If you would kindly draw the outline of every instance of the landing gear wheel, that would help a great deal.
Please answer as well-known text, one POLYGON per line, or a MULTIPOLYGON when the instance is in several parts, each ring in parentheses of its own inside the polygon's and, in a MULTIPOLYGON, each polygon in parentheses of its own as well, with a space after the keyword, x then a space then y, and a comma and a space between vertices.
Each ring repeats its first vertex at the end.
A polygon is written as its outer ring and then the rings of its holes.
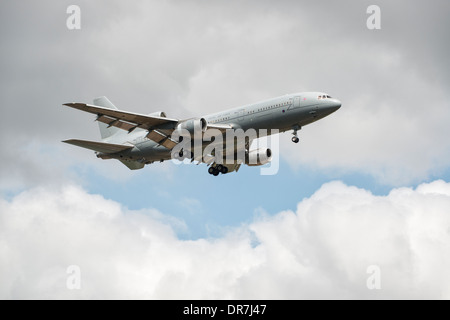
POLYGON ((223 165, 219 164, 214 167, 212 166, 208 168, 208 173, 212 175, 217 176, 221 173, 223 174, 227 174, 229 171, 228 167, 227 167, 223 165))
POLYGON ((294 143, 298 143, 299 141, 298 135, 298 131, 301 130, 301 127, 297 125, 293 127, 293 134, 294 136, 292 138, 292 142, 294 143))

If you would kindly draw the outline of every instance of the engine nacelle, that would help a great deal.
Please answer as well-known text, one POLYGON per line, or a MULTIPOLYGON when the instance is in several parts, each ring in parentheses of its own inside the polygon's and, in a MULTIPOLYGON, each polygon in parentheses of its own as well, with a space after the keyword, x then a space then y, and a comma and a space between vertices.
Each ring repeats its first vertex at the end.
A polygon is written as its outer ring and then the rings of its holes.
POLYGON ((249 166, 259 166, 264 165, 271 162, 272 158, 272 153, 271 149, 267 148, 261 148, 259 149, 250 150, 246 157, 246 164, 249 166))
POLYGON ((167 117, 165 113, 166 112, 159 111, 157 112, 156 112, 149 114, 149 116, 158 117, 167 118, 167 117))
POLYGON ((196 132, 202 132, 204 133, 207 129, 207 121, 203 118, 199 118, 201 119, 193 119, 187 120, 179 124, 178 125, 176 130, 185 130, 192 134, 197 130, 202 130, 196 132))

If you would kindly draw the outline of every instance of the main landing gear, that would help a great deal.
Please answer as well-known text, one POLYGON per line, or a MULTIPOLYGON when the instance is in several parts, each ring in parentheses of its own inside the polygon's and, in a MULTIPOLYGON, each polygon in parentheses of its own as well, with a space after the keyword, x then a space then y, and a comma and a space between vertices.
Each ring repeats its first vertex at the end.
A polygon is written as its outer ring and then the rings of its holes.
POLYGON ((302 129, 300 128, 302 127, 297 126, 293 127, 294 132, 293 133, 294 136, 292 138, 292 142, 297 144, 299 141, 298 135, 298 131, 302 129))
POLYGON ((208 168, 208 173, 212 175, 217 176, 221 173, 224 174, 228 173, 228 167, 224 166, 220 164, 214 166, 212 166, 208 168))

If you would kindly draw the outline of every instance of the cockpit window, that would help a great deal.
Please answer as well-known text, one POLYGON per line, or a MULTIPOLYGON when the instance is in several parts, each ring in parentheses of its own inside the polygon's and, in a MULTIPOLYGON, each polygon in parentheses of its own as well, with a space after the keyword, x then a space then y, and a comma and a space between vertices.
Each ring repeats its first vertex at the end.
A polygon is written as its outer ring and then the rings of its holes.
POLYGON ((327 95, 326 97, 330 99, 333 98, 331 96, 327 95))
POLYGON ((320 95, 322 96, 318 96, 319 101, 321 99, 331 99, 332 97, 328 95, 320 95))

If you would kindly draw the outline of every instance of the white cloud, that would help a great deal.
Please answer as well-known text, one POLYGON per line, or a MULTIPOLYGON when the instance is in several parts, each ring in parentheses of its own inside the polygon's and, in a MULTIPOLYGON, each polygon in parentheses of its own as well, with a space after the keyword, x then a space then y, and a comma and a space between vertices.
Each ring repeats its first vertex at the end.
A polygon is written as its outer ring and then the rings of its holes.
POLYGON ((386 197, 377 197, 367 191, 335 182, 325 184, 312 196, 299 202, 296 212, 286 211, 271 217, 259 218, 249 225, 229 231, 223 238, 182 241, 176 237, 176 230, 185 228, 182 222, 168 218, 155 210, 130 211, 113 201, 87 193, 79 187, 71 186, 53 190, 33 189, 18 195, 10 201, 0 200, 0 298, 266 298, 285 299, 308 298, 450 298, 450 212, 450 184, 442 181, 420 185, 416 190, 405 188, 395 189, 386 197), (72 264, 81 267, 81 290, 67 290, 66 285, 66 268, 72 264), (373 264, 381 268, 381 291, 371 291, 366 288, 367 268, 373 264))

